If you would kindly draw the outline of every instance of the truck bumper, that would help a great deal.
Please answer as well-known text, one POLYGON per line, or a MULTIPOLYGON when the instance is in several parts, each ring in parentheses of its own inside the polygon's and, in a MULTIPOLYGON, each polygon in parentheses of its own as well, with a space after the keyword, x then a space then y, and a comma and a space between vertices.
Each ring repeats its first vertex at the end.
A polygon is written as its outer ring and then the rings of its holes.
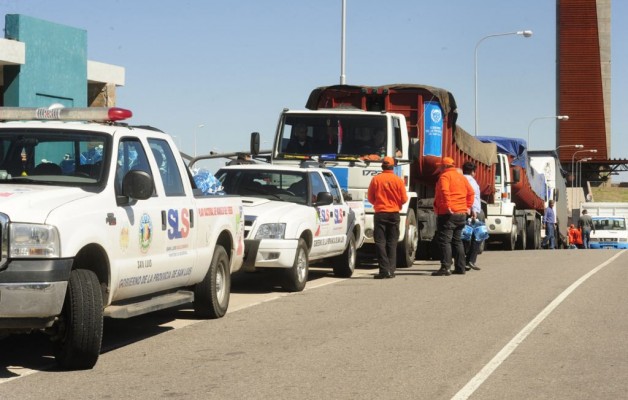
POLYGON ((260 240, 253 239, 249 240, 245 240, 245 253, 243 266, 243 270, 250 271, 256 268, 289 268, 293 266, 298 244, 298 240, 282 239, 262 239, 260 240))
POLYGON ((590 248, 593 249, 628 249, 628 243, 624 242, 619 243, 617 242, 589 242, 590 248))
POLYGON ((64 259, 60 260, 11 260, 0 273, 0 329, 20 326, 19 319, 42 319, 54 317, 61 313, 67 287, 72 264, 72 260, 64 259))
POLYGON ((487 216, 485 220, 489 235, 499 235, 510 234, 513 228, 513 220, 512 216, 487 216))

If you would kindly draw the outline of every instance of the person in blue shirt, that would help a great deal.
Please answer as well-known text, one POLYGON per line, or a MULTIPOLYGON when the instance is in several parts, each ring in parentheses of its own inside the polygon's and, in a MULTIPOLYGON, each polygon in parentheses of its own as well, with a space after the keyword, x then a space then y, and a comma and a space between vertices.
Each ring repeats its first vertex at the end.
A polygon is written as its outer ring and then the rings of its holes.
POLYGON ((546 234, 545 238, 543 239, 542 246, 543 248, 549 244, 549 249, 556 249, 555 242, 556 214, 553 208, 554 204, 554 200, 549 200, 547 209, 545 209, 543 222, 546 234))
MULTIPOLYGON (((476 219, 480 221, 484 222, 485 217, 481 207, 480 192, 480 188, 475 178, 476 165, 472 162, 467 161, 463 165, 462 171, 465 177, 468 180, 474 191, 474 201, 471 210, 471 214, 470 216, 473 223, 476 219)), ((465 242, 466 264, 466 269, 480 270, 481 268, 476 265, 477 259, 479 252, 481 242, 476 239, 473 233, 469 241, 465 242)))

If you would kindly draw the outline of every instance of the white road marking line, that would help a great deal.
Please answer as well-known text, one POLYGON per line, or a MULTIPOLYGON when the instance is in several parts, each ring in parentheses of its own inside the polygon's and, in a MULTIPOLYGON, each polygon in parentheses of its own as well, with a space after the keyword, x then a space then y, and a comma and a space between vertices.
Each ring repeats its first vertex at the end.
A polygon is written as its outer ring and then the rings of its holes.
POLYGON ((452 398, 452 400, 465 400, 469 398, 492 374, 527 337, 551 312, 555 309, 577 288, 589 278, 596 273, 612 262, 627 250, 623 250, 617 254, 584 275, 566 289, 544 309, 525 327, 490 361, 455 395, 452 398))

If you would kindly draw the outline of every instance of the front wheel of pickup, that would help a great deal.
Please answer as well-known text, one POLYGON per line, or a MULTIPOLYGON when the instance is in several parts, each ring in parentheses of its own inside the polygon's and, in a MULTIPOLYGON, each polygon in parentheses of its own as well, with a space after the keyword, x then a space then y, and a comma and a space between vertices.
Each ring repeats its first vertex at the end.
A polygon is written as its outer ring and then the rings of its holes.
POLYGON ((351 277, 355 269, 357 256, 356 251, 356 246, 355 239, 353 233, 349 233, 347 236, 347 247, 341 255, 337 256, 332 259, 332 263, 334 275, 338 277, 347 278, 351 277))
POLYGON ((228 255, 224 247, 217 245, 214 252, 211 263, 204 279, 194 287, 194 311, 196 315, 202 318, 214 319, 223 317, 227 312, 230 296, 230 268, 228 255))
POLYGON ((82 269, 76 269, 71 272, 62 313, 59 318, 57 335, 53 337, 54 354, 57 362, 62 368, 71 370, 90 369, 96 364, 101 350, 103 327, 103 305, 102 294, 99 281, 94 272, 82 269))
POLYGON ((299 239, 293 266, 282 271, 283 275, 282 283, 282 287, 289 292, 299 292, 304 290, 307 280, 309 267, 308 252, 308 248, 304 239, 299 239))

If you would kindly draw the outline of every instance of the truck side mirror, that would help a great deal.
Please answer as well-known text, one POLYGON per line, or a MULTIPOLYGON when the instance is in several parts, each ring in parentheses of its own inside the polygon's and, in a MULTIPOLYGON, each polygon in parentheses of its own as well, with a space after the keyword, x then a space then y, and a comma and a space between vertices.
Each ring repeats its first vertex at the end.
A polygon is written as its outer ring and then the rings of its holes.
POLYGON ((333 202, 333 196, 328 192, 319 192, 317 195, 315 204, 318 206, 322 206, 332 204, 333 202))
POLYGON ((409 157, 410 161, 414 162, 415 161, 419 158, 420 150, 420 146, 419 139, 417 138, 411 138, 410 140, 409 153, 409 157))
POLYGON ((520 182, 521 178, 521 173, 520 169, 516 168, 514 169, 513 170, 512 183, 516 183, 520 182))
POLYGON ((253 157, 258 155, 259 153, 260 140, 260 136, 259 132, 253 132, 251 133, 250 144, 250 153, 253 157))
POLYGON ((151 197, 154 191, 154 183, 151 175, 144 171, 136 170, 131 170, 125 174, 122 183, 122 195, 132 199, 145 200, 151 197))

